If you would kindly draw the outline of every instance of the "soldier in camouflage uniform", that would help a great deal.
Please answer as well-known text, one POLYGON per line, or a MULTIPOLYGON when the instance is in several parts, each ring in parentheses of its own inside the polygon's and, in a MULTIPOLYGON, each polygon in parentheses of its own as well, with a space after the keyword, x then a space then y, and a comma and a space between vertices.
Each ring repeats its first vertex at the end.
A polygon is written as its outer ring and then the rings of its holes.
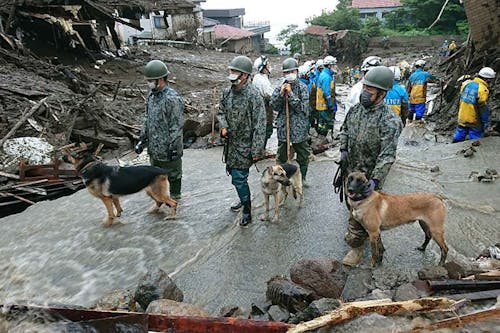
MULTIPOLYGON (((383 65, 372 69, 366 74, 363 83, 363 90, 360 98, 360 102, 350 109, 341 128, 340 139, 341 144, 340 148, 342 161, 347 161, 348 172, 359 171, 365 172, 370 181, 371 187, 377 190, 381 188, 390 169, 395 160, 398 139, 402 129, 401 119, 385 104, 384 98, 388 90, 392 88, 394 76, 391 70, 383 65)), ((355 266, 361 261, 363 253, 363 246, 368 234, 359 222, 355 220, 351 211, 345 240, 352 248, 343 260, 344 265, 355 266)))
POLYGON ((175 90, 169 87, 167 81, 167 77, 169 73, 166 65, 161 60, 153 60, 146 65, 145 72, 145 77, 151 90, 147 100, 145 118, 139 142, 135 148, 136 153, 140 154, 145 146, 147 146, 151 165, 166 169, 170 185, 170 190, 172 198, 179 199, 181 195, 182 161, 183 149, 183 120, 184 104, 182 99, 175 90))
POLYGON ((292 58, 288 58, 283 63, 283 73, 285 80, 281 87, 275 89, 271 98, 271 106, 278 111, 277 122, 278 149, 276 158, 279 163, 283 163, 287 162, 286 123, 286 104, 288 101, 290 120, 290 141, 294 150, 297 154, 297 161, 300 167, 303 181, 305 182, 308 168, 309 157, 312 152, 308 141, 309 137, 308 133, 309 129, 309 94, 308 87, 297 78, 298 70, 298 64, 296 60, 292 58))
POLYGON ((250 75, 252 71, 252 63, 250 59, 244 56, 237 56, 229 64, 230 74, 228 78, 232 83, 231 87, 224 89, 219 104, 218 119, 221 137, 227 139, 224 151, 224 159, 227 171, 232 176, 232 183, 235 187, 240 200, 239 204, 230 208, 237 211, 243 205, 243 214, 239 225, 246 226, 252 222, 251 213, 251 200, 250 189, 247 181, 251 165, 260 158, 264 149, 266 130, 266 114, 262 97, 250 81, 250 75))

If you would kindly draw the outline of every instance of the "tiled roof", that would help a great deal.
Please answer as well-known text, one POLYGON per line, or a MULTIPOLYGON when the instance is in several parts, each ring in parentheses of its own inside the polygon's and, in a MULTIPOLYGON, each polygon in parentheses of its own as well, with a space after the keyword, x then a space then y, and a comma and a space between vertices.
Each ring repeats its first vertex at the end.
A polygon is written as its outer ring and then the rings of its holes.
POLYGON ((400 0, 352 0, 352 4, 351 7, 360 9, 367 8, 379 8, 394 7, 398 7, 402 6, 400 0))
POLYGON ((332 31, 330 30, 326 27, 324 26, 312 25, 306 28, 304 32, 307 34, 316 35, 326 35, 332 31))
POLYGON ((214 27, 215 33, 215 39, 219 40, 220 39, 227 39, 236 40, 245 38, 255 35, 252 32, 227 25, 219 24, 214 27))

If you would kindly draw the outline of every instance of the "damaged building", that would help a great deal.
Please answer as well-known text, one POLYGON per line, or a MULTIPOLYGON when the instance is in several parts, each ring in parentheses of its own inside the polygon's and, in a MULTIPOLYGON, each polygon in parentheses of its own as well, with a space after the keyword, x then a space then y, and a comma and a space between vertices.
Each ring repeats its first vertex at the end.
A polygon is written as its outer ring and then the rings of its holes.
POLYGON ((0 2, 0 33, 7 39, 5 35, 12 35, 24 45, 37 54, 44 55, 72 51, 79 51, 91 55, 110 49, 119 50, 123 44, 121 27, 125 26, 139 32, 145 30, 141 25, 141 18, 146 17, 154 22, 158 22, 158 26, 171 34, 163 34, 163 39, 172 37, 190 39, 195 38, 200 24, 199 19, 194 10, 195 6, 191 1, 185 0, 153 1, 109 0, 98 1, 86 0, 5 0, 0 2))

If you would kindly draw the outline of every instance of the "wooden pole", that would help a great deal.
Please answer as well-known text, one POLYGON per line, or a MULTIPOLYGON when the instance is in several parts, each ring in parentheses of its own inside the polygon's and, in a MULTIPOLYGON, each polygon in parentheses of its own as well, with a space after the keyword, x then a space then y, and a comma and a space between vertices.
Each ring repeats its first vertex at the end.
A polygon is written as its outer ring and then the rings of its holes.
POLYGON ((288 95, 285 91, 285 97, 286 125, 286 135, 287 155, 287 162, 291 161, 291 153, 290 134, 290 116, 288 99, 288 95))
POLYGON ((444 298, 424 298, 398 302, 386 301, 382 302, 379 300, 348 303, 326 315, 321 316, 310 321, 299 324, 287 331, 287 333, 300 333, 305 332, 329 325, 336 325, 369 313, 377 313, 382 315, 399 314, 418 311, 423 311, 446 308, 454 304, 454 301, 444 298))
POLYGON ((462 327, 468 324, 486 320, 500 317, 500 309, 490 309, 488 310, 480 311, 465 315, 440 321, 423 327, 417 327, 412 329, 409 333, 417 333, 423 331, 421 330, 432 331, 444 328, 451 328, 462 327))

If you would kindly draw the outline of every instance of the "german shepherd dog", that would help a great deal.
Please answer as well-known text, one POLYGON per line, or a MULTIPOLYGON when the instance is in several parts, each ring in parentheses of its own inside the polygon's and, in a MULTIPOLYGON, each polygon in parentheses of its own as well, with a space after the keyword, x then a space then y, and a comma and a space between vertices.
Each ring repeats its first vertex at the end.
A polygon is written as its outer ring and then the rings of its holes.
POLYGON ((380 235, 380 231, 412 222, 418 221, 425 234, 425 240, 418 250, 425 251, 430 239, 434 239, 441 249, 440 265, 444 265, 448 250, 444 237, 444 226, 446 214, 446 207, 442 199, 432 193, 414 193, 399 195, 392 195, 370 189, 369 181, 364 173, 360 172, 349 173, 346 184, 348 200, 352 210, 352 215, 364 228, 369 236, 372 254, 371 265, 381 264, 384 250, 380 235))
POLYGON ((300 202, 299 206, 302 207, 303 197, 301 173, 297 166, 287 163, 280 165, 275 165, 267 167, 262 174, 261 181, 262 191, 264 195, 265 203, 265 209, 264 220, 269 220, 269 198, 272 194, 274 198, 274 211, 273 222, 277 222, 279 217, 279 207, 283 205, 288 195, 288 188, 292 188, 292 192, 295 199, 300 195, 300 202), (280 197, 280 191, 282 194, 280 197))
POLYGON ((151 166, 133 166, 127 167, 113 166, 109 166, 98 160, 97 157, 88 153, 76 157, 67 151, 64 160, 73 164, 75 168, 80 174, 87 189, 92 195, 102 200, 107 210, 107 215, 103 221, 106 225, 111 226, 115 217, 120 217, 122 212, 119 197, 125 195, 132 194, 144 190, 154 200, 156 205, 149 212, 158 212, 163 203, 171 207, 171 215, 166 219, 175 219, 177 206, 177 202, 170 197, 169 183, 166 171, 160 168, 151 166), (113 205, 116 210, 116 215, 113 209, 113 205))

